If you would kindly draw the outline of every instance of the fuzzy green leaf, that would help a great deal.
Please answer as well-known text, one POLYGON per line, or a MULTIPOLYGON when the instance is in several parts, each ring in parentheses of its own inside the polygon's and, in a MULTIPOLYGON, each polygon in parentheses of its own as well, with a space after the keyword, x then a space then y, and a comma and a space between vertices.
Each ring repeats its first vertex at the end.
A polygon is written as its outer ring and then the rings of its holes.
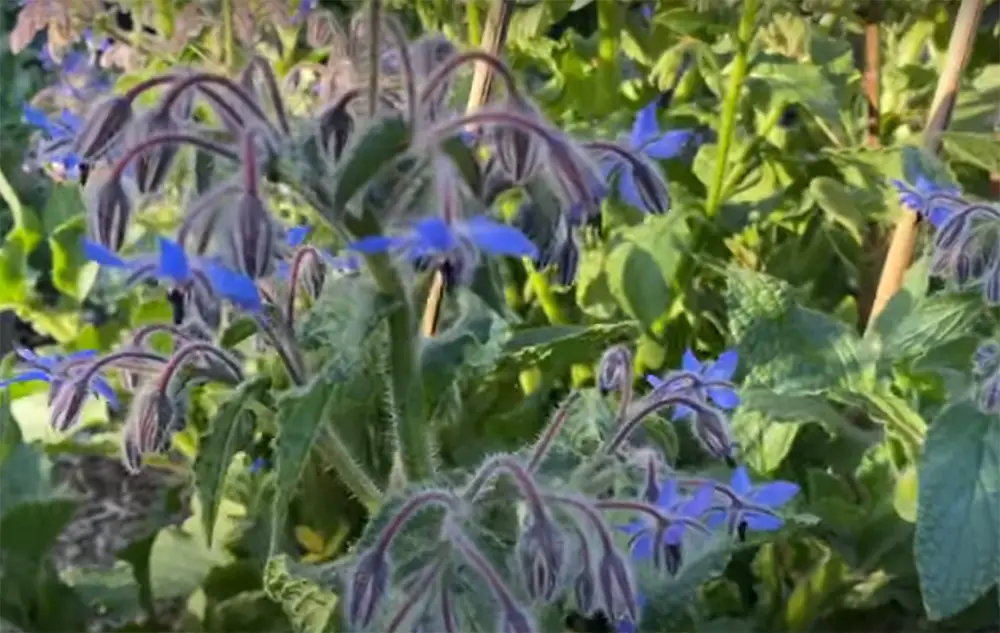
POLYGON ((335 192, 333 198, 333 207, 339 210, 346 208, 355 195, 362 190, 378 174, 381 169, 407 149, 410 141, 411 131, 408 125, 400 118, 385 118, 378 121, 362 134, 356 145, 350 150, 337 174, 335 192))
POLYGON ((266 593, 271 599, 280 604, 296 631, 300 633, 324 633, 332 628, 335 622, 338 599, 336 595, 322 588, 313 581, 293 575, 292 568, 294 564, 286 556, 282 555, 270 559, 265 567, 263 580, 266 593))

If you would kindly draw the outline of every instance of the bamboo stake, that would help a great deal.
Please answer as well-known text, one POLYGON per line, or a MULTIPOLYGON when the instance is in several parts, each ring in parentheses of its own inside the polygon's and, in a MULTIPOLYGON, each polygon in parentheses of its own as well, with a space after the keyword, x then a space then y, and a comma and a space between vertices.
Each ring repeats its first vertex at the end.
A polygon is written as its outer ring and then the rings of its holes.
MULTIPOLYGON (((505 43, 509 25, 515 4, 513 0, 493 0, 482 34, 481 48, 492 55, 499 55, 505 43)), ((421 321, 421 331, 424 336, 433 336, 437 330, 444 293, 444 275, 439 271, 435 271, 429 291, 421 321)), ((472 111, 482 106, 488 101, 493 81, 493 73, 490 67, 482 63, 476 63, 466 111, 472 111)))
MULTIPOLYGON (((984 0, 962 0, 950 40, 946 60, 939 79, 924 132, 923 144, 926 151, 937 154, 940 150, 942 134, 948 125, 957 96, 960 78, 970 55, 984 6, 984 0)), ((917 237, 919 216, 905 208, 895 227, 868 322, 869 327, 886 306, 891 298, 902 286, 905 273, 911 262, 917 237)))

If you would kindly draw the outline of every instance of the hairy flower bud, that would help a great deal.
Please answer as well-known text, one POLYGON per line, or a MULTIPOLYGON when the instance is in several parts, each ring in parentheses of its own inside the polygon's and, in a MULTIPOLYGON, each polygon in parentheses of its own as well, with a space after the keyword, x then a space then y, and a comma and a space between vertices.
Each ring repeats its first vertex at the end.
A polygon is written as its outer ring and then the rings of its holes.
POLYGON ((693 429, 695 437, 706 451, 715 458, 724 460, 728 464, 734 467, 736 466, 734 455, 735 446, 727 420, 720 411, 710 407, 706 407, 696 413, 693 423, 693 429))
POLYGON ((354 130, 354 120, 348 109, 354 93, 348 93, 321 114, 318 119, 320 145, 328 156, 332 157, 334 161, 339 160, 343 153, 354 130))
POLYGON ((521 570, 527 582, 527 593, 532 599, 550 602, 555 596, 565 558, 564 547, 564 539, 557 524, 546 514, 530 518, 519 540, 517 550, 521 570))
POLYGON ((58 432, 66 432, 78 423, 84 404, 89 392, 87 385, 79 380, 64 380, 58 386, 54 385, 55 393, 50 395, 50 424, 58 432))
POLYGON ((259 197, 251 194, 244 194, 236 202, 227 231, 223 237, 225 245, 223 252, 223 262, 229 268, 243 273, 253 279, 265 277, 273 271, 276 248, 276 228, 270 214, 259 197))
POLYGON ((169 397, 154 384, 137 394, 130 411, 123 430, 122 446, 123 464, 128 471, 134 473, 141 468, 143 455, 163 452, 169 445, 174 425, 175 411, 169 397))
POLYGON ((571 286, 576 280, 579 269, 579 248, 574 238, 569 237, 564 243, 557 256, 557 270, 559 283, 564 286, 571 286))
POLYGON ((598 386, 602 393, 621 390, 632 387, 625 383, 631 379, 632 353, 626 346, 613 346, 604 352, 599 363, 598 374, 598 386))
POLYGON ((1000 266, 997 266, 988 272, 983 281, 983 295, 987 302, 993 306, 1000 305, 1000 266))
POLYGON ((121 95, 116 95, 96 105, 74 142, 73 151, 81 157, 83 161, 90 162, 102 155, 131 121, 133 117, 133 111, 131 100, 121 95))
POLYGON ((1000 367, 1000 343, 992 340, 982 342, 973 354, 973 370, 976 375, 981 376, 987 376, 996 372, 1000 367))
POLYGON ((591 615, 597 610, 597 606, 595 602, 596 592, 595 582, 592 569, 588 566, 577 576, 574 582, 574 597, 577 609, 584 615, 591 615))
POLYGON ((957 212, 949 216, 940 226, 935 236, 935 248, 941 250, 948 250, 955 246, 964 235, 969 225, 969 213, 957 212))
MULTIPOLYGON (((159 190, 165 181, 171 167, 178 152, 178 145, 174 143, 159 143, 140 154, 136 161, 136 178, 139 190, 143 194, 153 193, 159 190)), ((157 109, 147 117, 143 132, 147 136, 161 135, 176 130, 177 126, 169 110, 157 109)))
MULTIPOLYGON (((504 127, 496 129, 493 133, 496 150, 497 166, 506 177, 515 185, 521 184, 531 179, 541 167, 545 152, 545 147, 542 142, 529 132, 513 127, 504 127)), ((520 99, 513 99, 511 105, 512 109, 516 112, 532 117, 537 117, 536 113, 532 106, 520 99)))
POLYGON ((88 226, 91 237, 99 244, 114 252, 118 252, 123 245, 132 214, 132 204, 120 180, 116 178, 111 178, 102 184, 97 192, 95 201, 88 214, 88 226))
POLYGON ((496 629, 499 633, 534 633, 538 630, 530 613, 520 605, 514 604, 509 605, 504 605, 501 609, 498 625, 496 629))
POLYGON ((385 597, 389 583, 391 570, 387 553, 378 549, 371 549, 358 557, 347 583, 346 617, 351 630, 365 630, 372 623, 377 609, 385 597))
POLYGON ((984 382, 979 392, 978 404, 981 411, 989 415, 1000 413, 1000 375, 995 375, 984 382))
POLYGON ((598 587, 602 610, 614 621, 623 616, 634 622, 637 621, 637 595, 635 585, 630 566, 620 553, 613 549, 606 549, 597 566, 598 587))

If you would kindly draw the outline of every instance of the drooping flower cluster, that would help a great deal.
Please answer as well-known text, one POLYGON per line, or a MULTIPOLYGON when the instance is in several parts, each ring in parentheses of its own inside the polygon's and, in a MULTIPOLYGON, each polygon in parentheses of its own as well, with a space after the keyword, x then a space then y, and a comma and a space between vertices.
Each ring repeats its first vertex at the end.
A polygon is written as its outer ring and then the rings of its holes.
POLYGON ((955 188, 941 186, 921 176, 913 188, 899 181, 892 182, 900 193, 900 202, 929 221, 934 228, 933 247, 931 258, 931 274, 951 282, 961 289, 979 289, 989 305, 1000 305, 1000 206, 983 201, 971 201, 963 197, 955 188))
MULTIPOLYGON (((686 388, 658 389, 632 402, 631 351, 619 346, 606 351, 597 372, 602 392, 618 391, 623 399, 618 424, 595 456, 614 456, 613 462, 642 474, 636 490, 624 489, 610 497, 598 488, 567 489, 565 483, 547 479, 544 464, 573 408, 574 397, 564 402, 534 447, 526 455, 499 455, 489 459, 458 489, 430 488, 415 493, 398 507, 358 555, 347 581, 346 617, 352 630, 464 630, 469 615, 453 608, 470 581, 464 567, 492 598, 497 631, 537 631, 531 606, 570 599, 580 614, 606 617, 622 631, 633 630, 645 601, 635 573, 635 565, 650 565, 659 574, 676 575, 698 544, 726 535, 742 541, 750 532, 778 530, 785 520, 776 512, 798 494, 798 486, 786 481, 753 484, 745 467, 739 465, 728 482, 682 475, 671 470, 658 450, 626 442, 645 417, 656 410, 682 407, 695 415, 710 407, 710 389, 727 403, 733 403, 734 385, 719 377, 732 362, 726 357, 714 373, 709 366, 703 374, 690 370, 675 373, 686 378, 686 388), (491 482, 502 475, 511 478, 524 509, 510 571, 491 559, 474 520, 477 505, 490 503, 491 482), (419 523, 426 534, 426 511, 436 507, 438 540, 425 549, 434 554, 397 566, 394 551, 410 559, 407 545, 392 546, 398 541, 407 542, 410 523, 419 523), (628 518, 614 529, 611 516, 628 518), (399 578, 394 570, 409 570, 399 578), (628 537, 623 543, 616 532, 628 537)), ((605 481, 596 462, 585 462, 574 481, 605 481)))

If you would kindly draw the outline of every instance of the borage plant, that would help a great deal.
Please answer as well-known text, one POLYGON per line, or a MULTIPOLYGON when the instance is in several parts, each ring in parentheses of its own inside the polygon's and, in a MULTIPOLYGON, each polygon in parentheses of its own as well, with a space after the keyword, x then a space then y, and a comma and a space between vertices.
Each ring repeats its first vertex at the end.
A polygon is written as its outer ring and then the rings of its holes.
MULTIPOLYGON (((559 251, 599 212, 598 201, 615 187, 650 213, 667 212, 670 198, 645 137, 628 145, 602 141, 577 142, 544 121, 500 60, 479 51, 456 53, 435 37, 407 43, 398 24, 373 10, 349 29, 350 72, 338 65, 336 89, 311 120, 289 116, 270 65, 254 58, 238 82, 217 74, 181 70, 149 79, 97 105, 73 141, 72 151, 83 163, 111 159, 89 208, 85 254, 125 287, 152 282, 166 288, 174 306, 174 322, 142 327, 117 351, 43 359, 22 353, 32 368, 12 380, 48 380, 54 427, 71 431, 92 392, 115 404, 112 373, 132 396, 123 432, 122 458, 133 471, 152 455, 167 452, 196 409, 216 409, 191 465, 209 539, 223 493, 224 474, 236 455, 264 443, 267 455, 253 465, 269 492, 266 586, 273 598, 284 600, 288 524, 317 500, 302 493, 309 473, 333 471, 327 494, 350 520, 353 548, 330 567, 297 570, 339 595, 346 630, 560 630, 567 612, 653 630, 684 610, 684 601, 699 584, 720 572, 733 543, 784 526, 779 510, 799 492, 791 482, 752 483, 731 436, 726 409, 737 407, 734 352, 704 366, 689 354, 684 369, 649 379, 651 391, 634 393, 634 358, 626 347, 610 346, 599 360, 594 407, 580 406, 581 393, 570 394, 541 429, 537 424, 510 441, 500 429, 480 429, 463 420, 474 392, 458 387, 460 368, 474 364, 485 382, 500 380, 533 356, 512 353, 515 325, 503 321, 501 257, 532 258, 559 251), (124 253, 141 197, 157 192, 189 148, 215 165, 209 188, 195 165, 189 206, 174 236, 160 236, 151 252, 124 253), (640 430, 667 408, 686 421, 707 454, 736 468, 729 481, 678 472, 662 450, 644 441, 640 430), (451 111, 452 85, 461 70, 476 62, 491 65, 505 90, 497 101, 464 116, 451 111), (434 340, 419 336, 414 315, 429 271, 442 271, 449 291, 445 328, 434 340), (489 211, 501 195, 522 198, 522 218, 534 208, 552 238, 539 245, 489 211), (293 191, 320 226, 286 226, 271 210, 268 199, 278 191, 293 191), (583 447, 567 440, 568 427, 594 426, 597 440, 583 447), (207 404, 210 382, 233 390, 222 403, 207 404), (162 94, 148 111, 139 111, 137 98, 154 90, 162 94), (211 108, 212 122, 193 116, 196 103, 211 108), (456 437, 475 446, 474 458, 456 448, 456 437)), ((516 336, 544 340, 552 332, 519 328, 516 336)))

